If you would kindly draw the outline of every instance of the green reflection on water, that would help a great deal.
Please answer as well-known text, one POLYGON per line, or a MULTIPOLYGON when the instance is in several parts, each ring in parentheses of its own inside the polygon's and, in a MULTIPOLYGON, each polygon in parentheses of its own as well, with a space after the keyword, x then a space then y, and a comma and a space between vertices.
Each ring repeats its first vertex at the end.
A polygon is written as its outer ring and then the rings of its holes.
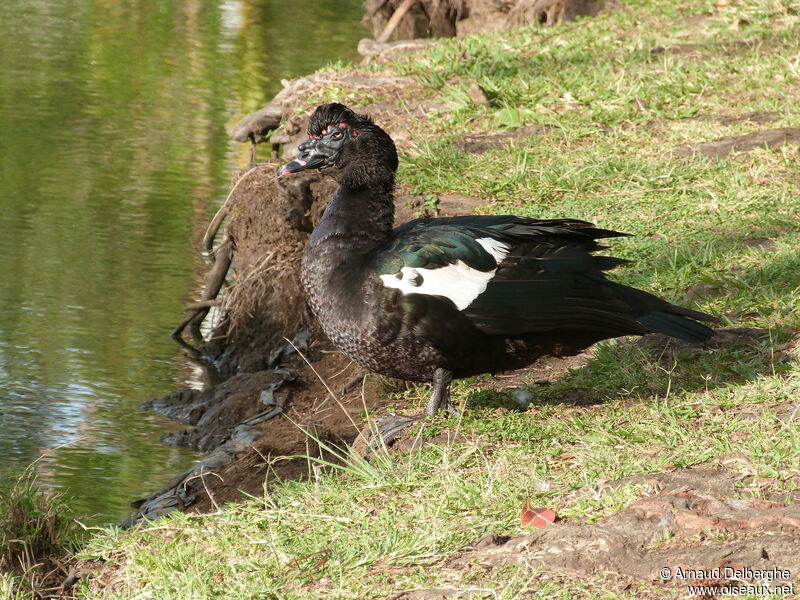
POLYGON ((114 521, 126 514, 128 501, 152 491, 193 462, 194 454, 164 446, 157 439, 167 425, 160 417, 138 410, 141 401, 199 382, 199 377, 166 334, 181 319, 183 302, 194 295, 204 266, 197 253, 198 240, 247 150, 227 140, 225 123, 263 105, 280 87, 280 79, 305 74, 335 59, 354 58, 355 43, 362 36, 360 0, 255 1, 151 0, 0 0, 0 471, 16 470, 47 451, 39 466, 42 479, 73 494, 79 514, 96 514, 90 522, 114 521))

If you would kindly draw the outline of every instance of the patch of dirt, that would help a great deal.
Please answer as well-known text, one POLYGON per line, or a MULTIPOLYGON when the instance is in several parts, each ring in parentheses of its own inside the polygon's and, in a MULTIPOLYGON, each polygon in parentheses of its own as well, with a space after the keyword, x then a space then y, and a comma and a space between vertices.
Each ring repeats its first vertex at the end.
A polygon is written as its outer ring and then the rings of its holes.
POLYGON ((774 250, 777 248, 777 244, 770 238, 747 238, 742 241, 742 244, 747 247, 756 248, 769 252, 774 250))
POLYGON ((800 358, 800 336, 799 336, 787 342, 775 346, 774 351, 776 355, 784 355, 797 358, 800 358))
POLYGON ((750 122, 760 124, 766 124, 781 117, 781 113, 773 111, 755 111, 736 115, 702 115, 694 117, 690 117, 683 120, 694 121, 716 122, 725 125, 729 125, 744 122, 750 122))
MULTIPOLYGON (((728 126, 744 122, 749 122, 757 124, 767 124, 782 117, 782 114, 774 111, 755 111, 739 114, 707 114, 675 120, 661 119, 651 120, 641 124, 627 123, 622 126, 628 128, 643 126, 649 128, 671 126, 676 123, 680 123, 688 121, 710 122, 728 126)), ((613 128, 609 128, 605 131, 612 132, 613 128)))
POLYGON ((736 484, 743 480, 744 476, 736 471, 717 467, 700 465, 695 467, 674 469, 670 471, 636 475, 610 482, 606 484, 613 489, 636 484, 644 484, 658 492, 678 488, 693 489, 700 493, 721 496, 731 496, 736 494, 736 484))
POLYGON ((275 176, 279 164, 265 163, 250 171, 239 173, 235 182, 238 186, 231 200, 225 234, 233 248, 232 284, 227 290, 220 308, 220 319, 205 350, 226 378, 239 371, 250 372, 267 369, 274 360, 273 354, 285 346, 284 338, 292 339, 306 322, 306 318, 299 279, 299 263, 306 240, 325 207, 316 198, 329 197, 337 187, 334 182, 316 172, 279 180, 275 176))
POLYGON ((556 382, 568 370, 582 368, 595 354, 594 348, 590 348, 579 354, 565 357, 547 356, 541 358, 527 368, 498 374, 493 377, 491 381, 485 382, 483 387, 500 391, 518 389, 522 386, 531 384, 546 385, 556 382))
MULTIPOLYGON (((350 69, 346 71, 317 72, 307 76, 283 82, 284 87, 269 103, 257 111, 246 116, 230 129, 231 138, 242 142, 252 134, 259 142, 268 138, 276 153, 278 146, 282 146, 282 157, 294 157, 297 153, 297 146, 305 139, 310 103, 330 96, 333 90, 338 90, 338 101, 357 107, 368 104, 357 110, 375 118, 393 137, 401 150, 406 150, 410 141, 409 128, 420 120, 424 120, 433 111, 448 108, 444 103, 426 100, 419 82, 415 78, 380 74, 362 69, 350 69)), ((407 43, 390 46, 376 43, 374 48, 366 39, 363 50, 370 56, 387 56, 395 51, 420 49, 422 45, 407 43)))
MULTIPOLYGON (((744 478, 739 473, 724 468, 692 467, 669 472, 629 477, 615 484, 656 483, 658 490, 616 513, 594 523, 558 522, 523 536, 503 536, 490 532, 443 561, 442 572, 455 583, 467 579, 471 570, 526 564, 548 574, 586 577, 595 573, 629 578, 652 585, 684 587, 694 581, 673 576, 678 568, 689 569, 720 570, 720 576, 700 583, 711 585, 745 583, 750 581, 745 569, 780 570, 773 583, 790 580, 796 581, 800 575, 800 507, 753 497, 735 498, 735 484, 744 478), (665 568, 669 568, 669 577, 663 577, 665 568)), ((393 597, 408 599, 469 596, 437 596, 442 590, 416 590, 393 597)))
POLYGON ((684 293, 684 301, 692 301, 701 298, 709 298, 721 295, 724 293, 724 284, 720 282, 699 281, 690 288, 684 293))
POLYGON ((168 438, 169 442, 191 447, 208 453, 204 459, 137 504, 138 513, 126 523, 130 524, 141 517, 154 518, 175 510, 208 511, 223 503, 241 498, 242 492, 260 495, 266 482, 276 479, 304 478, 309 471, 308 460, 286 458, 294 456, 322 456, 325 449, 318 443, 342 446, 352 442, 361 426, 359 414, 365 411, 380 412, 386 405, 386 387, 379 377, 365 377, 364 370, 334 350, 322 334, 312 323, 311 342, 305 353, 313 365, 313 369, 294 352, 273 369, 250 373, 239 373, 221 385, 206 391, 185 390, 147 403, 153 408, 195 426, 168 438))
POLYGON ((800 144, 800 128, 782 128, 764 130, 739 136, 732 136, 724 137, 714 141, 690 145, 678 146, 673 150, 673 154, 679 157, 690 157, 700 154, 714 158, 724 158, 733 153, 747 152, 759 148, 776 148, 788 144, 800 144))
POLYGON ((302 479, 308 476, 310 468, 307 458, 290 458, 296 456, 324 457, 335 460, 325 448, 340 448, 352 443, 363 424, 359 415, 366 410, 371 414, 382 411, 386 405, 387 387, 381 378, 367 376, 361 368, 334 350, 319 332, 315 336, 319 340, 308 354, 314 368, 297 365, 298 381, 287 396, 282 413, 266 421, 251 426, 246 420, 230 433, 230 440, 235 440, 245 434, 241 448, 234 452, 226 463, 213 469, 213 477, 206 477, 205 486, 195 485, 196 498, 191 507, 192 512, 206 512, 223 503, 240 499, 243 492, 260 496, 271 481, 287 479, 302 479), (329 393, 325 383, 337 398, 329 393))
POLYGON ((397 593, 389 597, 388 600, 472 600, 493 598, 494 596, 483 590, 467 590, 455 588, 438 588, 440 589, 418 590, 397 593))
POLYGON ((211 451, 224 442, 241 422, 250 421, 266 409, 273 409, 284 406, 291 392, 288 388, 297 386, 291 385, 298 377, 297 372, 285 368, 253 373, 238 373, 220 385, 204 391, 187 389, 144 403, 142 408, 155 410, 176 421, 192 425, 192 429, 167 434, 161 439, 172 445, 191 448, 203 452, 211 451))
POLYGON ((544 126, 528 125, 515 130, 507 131, 496 133, 472 134, 465 135, 462 139, 456 142, 456 147, 461 151, 476 154, 480 154, 489 150, 500 148, 513 144, 518 141, 526 141, 539 135, 547 130, 544 126))
POLYGON ((478 210, 491 202, 484 199, 458 194, 439 194, 435 196, 435 206, 429 205, 425 196, 420 195, 400 194, 396 196, 396 222, 400 224, 412 219, 425 216, 441 217, 474 214, 478 210))
POLYGON ((552 26, 564 21, 572 21, 581 16, 595 16, 612 4, 601 0, 523 0, 518 2, 509 12, 506 26, 510 28, 535 25, 544 26, 552 26))

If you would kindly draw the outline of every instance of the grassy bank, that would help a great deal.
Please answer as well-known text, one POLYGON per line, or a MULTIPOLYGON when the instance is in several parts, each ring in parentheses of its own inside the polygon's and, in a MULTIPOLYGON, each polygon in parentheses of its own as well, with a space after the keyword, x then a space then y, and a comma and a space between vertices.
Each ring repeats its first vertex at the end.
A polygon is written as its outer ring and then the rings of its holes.
POLYGON ((0 477, 0 598, 13 598, 17 600, 37 599, 39 593, 49 589, 54 592, 59 585, 65 572, 59 561, 67 561, 75 548, 78 528, 72 517, 68 501, 60 494, 44 490, 39 486, 31 468, 16 476, 0 477))
MULTIPOLYGON (((551 507, 564 522, 595 522, 654 492, 656 486, 637 476, 699 464, 721 466, 743 475, 736 488, 738 498, 765 497, 793 502, 800 487, 800 430, 798 426, 800 295, 800 181, 798 145, 754 149, 716 158, 698 152, 698 144, 767 129, 800 127, 800 3, 775 0, 741 0, 714 12, 712 2, 683 2, 625 1, 599 17, 551 28, 449 40, 376 70, 415 77, 425 98, 443 106, 413 125, 412 150, 402 155, 399 179, 404 191, 423 194, 454 193, 486 198, 485 212, 583 218, 636 236, 614 242, 613 254, 634 261, 613 274, 616 279, 727 319, 725 324, 739 329, 708 350, 625 341, 601 343, 585 367, 570 371, 549 386, 527 382, 521 391, 499 391, 486 378, 463 381, 454 386, 455 400, 469 407, 462 419, 440 418, 419 432, 422 438, 455 431, 462 442, 379 456, 369 463, 351 456, 337 469, 309 462, 310 481, 274 485, 262 496, 201 516, 180 514, 128 532, 109 531, 93 536, 79 558, 98 570, 73 591, 80 598, 196 599, 201 598, 383 598, 401 590, 456 589, 480 598, 612 598, 683 597, 683 590, 643 580, 632 589, 623 578, 605 575, 580 577, 524 564, 491 568, 478 564, 455 571, 443 561, 488 531, 519 536, 522 503, 551 507), (528 132, 480 153, 462 152, 458 145, 466 135, 528 132), (492 102, 476 106, 466 91, 478 82, 492 102)), ((360 104, 376 99, 332 89, 308 104, 331 99, 360 104)), ((397 407, 417 409, 424 404, 425 389, 397 396, 397 407)), ((417 90, 398 103, 399 112, 420 98, 417 90)), ((726 543, 726 537, 708 532, 707 544, 726 543)))

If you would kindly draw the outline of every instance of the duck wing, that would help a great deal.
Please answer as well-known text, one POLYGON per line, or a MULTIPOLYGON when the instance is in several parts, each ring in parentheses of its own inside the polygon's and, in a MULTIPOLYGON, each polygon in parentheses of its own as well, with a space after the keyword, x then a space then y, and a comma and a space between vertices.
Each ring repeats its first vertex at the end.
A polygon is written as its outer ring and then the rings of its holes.
POLYGON ((646 292, 610 281, 604 272, 628 261, 592 253, 605 248, 597 240, 628 235, 571 219, 544 220, 510 216, 467 216, 441 219, 418 219, 394 230, 392 239, 374 256, 374 269, 386 287, 399 289, 404 295, 417 294, 447 299, 484 334, 505 337, 518 337, 533 333, 568 331, 597 332, 602 337, 659 332, 691 341, 700 341, 710 337, 712 330, 694 320, 716 320, 708 315, 673 305, 646 292))

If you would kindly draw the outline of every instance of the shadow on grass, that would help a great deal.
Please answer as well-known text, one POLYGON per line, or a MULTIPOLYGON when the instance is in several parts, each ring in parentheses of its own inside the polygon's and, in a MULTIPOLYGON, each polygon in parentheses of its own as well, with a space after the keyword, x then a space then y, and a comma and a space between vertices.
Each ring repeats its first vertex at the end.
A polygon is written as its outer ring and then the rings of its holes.
POLYGON ((769 329, 741 327, 722 328, 705 345, 691 344, 659 334, 638 338, 627 338, 598 344, 596 355, 582 368, 568 370, 552 384, 522 386, 517 389, 501 391, 481 388, 468 396, 468 409, 503 409, 522 412, 536 405, 551 404, 592 405, 632 398, 663 398, 681 391, 706 391, 738 385, 761 377, 786 374, 797 359, 788 351, 799 338, 789 329, 769 329))
MULTIPOLYGON (((792 244, 784 244, 784 248, 780 248, 781 236, 798 232, 797 224, 774 214, 768 225, 739 223, 694 233, 690 239, 654 240, 647 243, 655 253, 647 258, 633 257, 632 272, 624 268, 613 271, 610 277, 625 284, 651 291, 659 289, 659 281, 695 280, 696 284, 671 297, 664 293, 658 293, 673 302, 691 307, 693 302, 714 302, 726 298, 725 308, 733 304, 734 312, 727 315, 735 320, 742 312, 735 309, 746 303, 760 315, 767 316, 781 307, 774 303, 782 297, 791 296, 800 286, 800 258, 792 244)), ((606 254, 614 254, 613 247, 606 254)))

